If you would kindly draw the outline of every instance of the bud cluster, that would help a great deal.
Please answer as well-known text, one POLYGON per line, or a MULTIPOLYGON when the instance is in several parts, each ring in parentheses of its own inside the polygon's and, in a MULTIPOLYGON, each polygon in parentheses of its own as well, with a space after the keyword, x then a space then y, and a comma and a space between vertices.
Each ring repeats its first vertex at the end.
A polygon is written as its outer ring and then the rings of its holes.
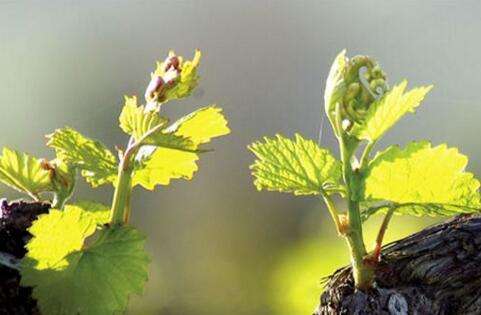
POLYGON ((366 113, 372 103, 386 92, 388 88, 385 74, 377 62, 366 56, 355 56, 349 60, 346 64, 344 79, 346 89, 342 101, 343 118, 348 119, 352 122, 362 123, 366 113))
POLYGON ((345 51, 342 51, 336 58, 333 64, 326 84, 325 97, 325 102, 326 112, 336 132, 339 132, 336 121, 335 115, 335 108, 339 106, 342 125, 342 130, 349 130, 355 123, 360 124, 365 120, 366 113, 372 104, 383 95, 388 89, 386 75, 377 62, 369 57, 360 55, 349 59, 345 55, 345 51))
POLYGON ((158 62, 156 70, 151 75, 151 80, 145 92, 145 98, 147 103, 154 103, 161 104, 169 100, 178 99, 188 96, 197 85, 198 77, 197 72, 197 68, 199 64, 201 55, 200 51, 196 50, 193 60, 184 61, 182 57, 176 55, 174 51, 170 51, 168 57, 162 62, 158 62))

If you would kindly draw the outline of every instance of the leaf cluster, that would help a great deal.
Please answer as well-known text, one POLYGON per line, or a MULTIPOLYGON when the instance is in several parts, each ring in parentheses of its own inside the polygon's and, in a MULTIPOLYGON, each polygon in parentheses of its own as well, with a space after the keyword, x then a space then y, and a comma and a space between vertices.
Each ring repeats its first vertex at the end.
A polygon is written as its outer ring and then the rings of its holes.
POLYGON ((325 90, 325 108, 337 137, 344 135, 348 148, 356 148, 365 143, 365 151, 362 157, 347 161, 349 165, 335 158, 328 150, 298 135, 291 139, 279 135, 256 142, 249 147, 257 159, 251 167, 255 186, 260 189, 298 194, 313 194, 327 196, 352 190, 353 183, 347 183, 341 174, 341 168, 350 168, 361 175, 361 185, 357 189, 355 197, 362 207, 362 217, 366 219, 375 212, 393 209, 399 214, 418 215, 451 215, 459 213, 479 212, 480 207, 479 182, 473 175, 465 170, 468 159, 457 150, 444 144, 433 147, 428 141, 411 142, 404 148, 394 145, 370 158, 370 152, 379 139, 399 121, 405 114, 414 113, 433 86, 423 86, 408 90, 406 80, 385 91, 382 95, 373 99, 362 113, 362 119, 352 120, 349 115, 342 110, 344 101, 349 91, 347 81, 348 66, 353 64, 342 51, 336 58, 330 71, 325 90), (341 108, 336 113, 336 107, 341 108))
POLYGON ((212 139, 230 133, 226 120, 219 107, 212 105, 201 108, 172 122, 161 111, 162 105, 169 101, 189 96, 198 83, 197 69, 200 61, 200 52, 196 51, 193 61, 185 60, 171 52, 164 62, 159 62, 146 92, 146 105, 139 105, 136 96, 126 96, 124 105, 119 117, 119 127, 130 138, 125 149, 117 148, 117 155, 99 141, 91 138, 70 127, 59 128, 47 136, 47 146, 55 150, 55 159, 49 162, 5 147, 0 158, 0 182, 28 195, 35 200, 50 199, 45 193, 53 194, 53 207, 48 213, 39 217, 28 230, 33 236, 26 246, 28 251, 21 265, 22 285, 33 287, 33 293, 43 314, 87 314, 91 315, 116 314, 126 309, 129 295, 133 293, 140 294, 148 277, 148 264, 150 259, 144 249, 145 237, 128 223, 130 192, 137 185, 152 190, 158 185, 168 185, 173 178, 191 179, 198 168, 196 163, 200 154, 210 151, 202 147, 212 139), (94 188, 107 184, 114 186, 112 208, 93 202, 67 203, 73 194, 77 172, 94 188), (126 215, 121 222, 114 220, 118 211, 126 215))

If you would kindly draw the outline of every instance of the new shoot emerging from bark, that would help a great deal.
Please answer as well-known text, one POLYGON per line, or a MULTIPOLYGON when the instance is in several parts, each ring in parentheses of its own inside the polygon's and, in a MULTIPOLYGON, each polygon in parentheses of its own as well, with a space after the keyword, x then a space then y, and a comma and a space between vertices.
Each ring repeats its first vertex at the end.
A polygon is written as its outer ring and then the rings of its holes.
POLYGON ((349 59, 343 50, 335 59, 327 79, 324 97, 324 109, 338 141, 340 155, 338 160, 325 148, 318 146, 316 142, 308 140, 297 134, 292 140, 280 135, 251 144, 249 148, 257 157, 251 168, 256 189, 293 193, 297 195, 318 195, 327 208, 340 236, 346 240, 350 253, 355 287, 360 290, 369 290, 375 283, 374 272, 379 259, 383 239, 393 214, 401 214, 421 216, 448 216, 460 213, 478 212, 480 207, 479 182, 472 174, 465 171, 468 159, 454 148, 450 148, 443 144, 434 147, 427 141, 412 142, 403 148, 395 145, 373 155, 372 151, 378 140, 406 114, 414 112, 433 86, 423 86, 407 90, 407 81, 403 81, 391 88, 388 84, 386 74, 375 60, 366 56, 357 56, 349 59), (367 252, 363 236, 363 222, 376 213, 384 214, 385 218, 379 230, 373 253, 367 252), (333 199, 336 194, 345 199, 345 206, 337 206, 333 199))
POLYGON ((200 51, 196 51, 193 60, 185 60, 171 51, 165 61, 159 62, 145 93, 146 105, 139 105, 135 96, 125 96, 125 104, 119 116, 119 126, 129 137, 125 149, 118 148, 118 155, 114 154, 100 142, 87 137, 69 127, 58 129, 48 136, 47 145, 55 151, 55 159, 51 161, 37 159, 29 155, 5 148, 0 159, 0 182, 26 194, 35 201, 45 201, 53 205, 47 214, 41 214, 28 230, 32 236, 26 247, 28 251, 20 264, 21 285, 33 287, 33 297, 37 300, 41 314, 56 315, 72 314, 99 315, 123 313, 127 305, 129 295, 133 293, 140 294, 148 277, 148 264, 150 259, 144 249, 145 237, 128 223, 132 211, 130 203, 132 189, 137 185, 152 191, 157 185, 168 185, 172 179, 182 178, 190 180, 198 167, 196 163, 201 153, 208 151, 202 146, 213 138, 228 134, 230 130, 220 108, 213 105, 201 108, 171 123, 162 113, 162 106, 170 100, 181 99, 190 95, 198 83, 199 77, 197 73, 201 55, 200 51), (111 207, 94 202, 70 202, 74 189, 77 172, 93 187, 109 184, 114 188, 111 207))

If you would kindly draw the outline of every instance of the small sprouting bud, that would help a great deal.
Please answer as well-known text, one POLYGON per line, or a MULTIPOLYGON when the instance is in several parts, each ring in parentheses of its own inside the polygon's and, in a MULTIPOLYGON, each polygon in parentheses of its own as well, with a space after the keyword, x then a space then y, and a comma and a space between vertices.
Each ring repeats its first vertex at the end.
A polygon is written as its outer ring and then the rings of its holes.
POLYGON ((69 166, 65 163, 57 159, 50 161, 43 159, 41 162, 41 166, 43 170, 49 171, 50 178, 54 190, 55 198, 53 202, 54 206, 59 208, 63 208, 63 204, 72 194, 74 189, 76 172, 75 168, 69 166), (59 197, 63 200, 62 204, 58 204, 59 197))
POLYGON ((338 215, 339 219, 339 232, 341 235, 345 235, 348 233, 349 229, 349 219, 347 215, 345 214, 340 214, 338 215))
POLYGON ((360 83, 354 82, 355 83, 351 83, 348 87, 345 95, 344 98, 345 101, 348 102, 354 99, 361 91, 361 87, 360 83))
POLYGON ((197 70, 200 60, 201 54, 199 50, 196 50, 193 60, 184 61, 182 57, 177 55, 172 51, 170 51, 168 57, 162 62, 157 62, 157 68, 151 75, 151 80, 145 92, 145 98, 148 103, 158 103, 160 104, 170 100, 182 98, 188 96, 197 85, 198 77, 197 70))
POLYGON ((161 77, 155 76, 153 76, 146 90, 145 94, 145 98, 147 101, 154 100, 159 93, 163 87, 164 85, 164 81, 161 77))

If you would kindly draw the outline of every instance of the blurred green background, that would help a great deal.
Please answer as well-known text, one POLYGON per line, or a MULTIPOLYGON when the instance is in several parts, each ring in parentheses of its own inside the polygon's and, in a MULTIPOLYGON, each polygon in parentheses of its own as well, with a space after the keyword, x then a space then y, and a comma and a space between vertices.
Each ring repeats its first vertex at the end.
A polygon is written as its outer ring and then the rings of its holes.
MULTIPOLYGON (((308 314, 316 305, 321 290, 320 279, 348 262, 344 243, 336 237, 325 210, 315 198, 255 191, 248 168, 253 158, 245 146, 264 135, 301 133, 317 140, 320 126, 321 93, 329 67, 335 55, 345 47, 350 55, 363 53, 375 56, 384 67, 392 83, 407 77, 412 85, 434 83, 435 87, 416 116, 409 116, 390 132, 379 147, 392 143, 403 144, 412 139, 430 139, 436 144, 447 142, 471 157, 470 170, 481 176, 481 149, 478 136, 481 132, 480 57, 481 4, 475 1, 196 1, 0 1, 0 110, 2 117, 0 144, 41 156, 52 157, 52 153, 45 148, 43 135, 67 124, 112 146, 125 143, 126 138, 116 126, 124 94, 142 95, 156 59, 163 59, 170 48, 190 58, 195 47, 203 50, 201 86, 191 99, 167 105, 164 110, 173 118, 214 101, 226 110, 233 133, 213 143, 216 151, 202 157, 199 171, 192 182, 177 181, 152 193, 137 189, 133 195, 134 209, 132 223, 148 235, 148 251, 152 254, 151 275, 144 296, 131 299, 129 314, 164 315, 270 314, 277 315, 308 314)), ((387 237, 392 240, 416 231, 434 220, 396 217, 387 237)), ((94 191, 82 184, 78 190, 78 198, 110 202, 110 187, 94 191)), ((334 138, 326 122, 321 143, 335 150, 334 138)), ((20 196, 6 189, 1 193, 11 199, 20 196)), ((369 225, 380 222, 376 217, 369 225)))

